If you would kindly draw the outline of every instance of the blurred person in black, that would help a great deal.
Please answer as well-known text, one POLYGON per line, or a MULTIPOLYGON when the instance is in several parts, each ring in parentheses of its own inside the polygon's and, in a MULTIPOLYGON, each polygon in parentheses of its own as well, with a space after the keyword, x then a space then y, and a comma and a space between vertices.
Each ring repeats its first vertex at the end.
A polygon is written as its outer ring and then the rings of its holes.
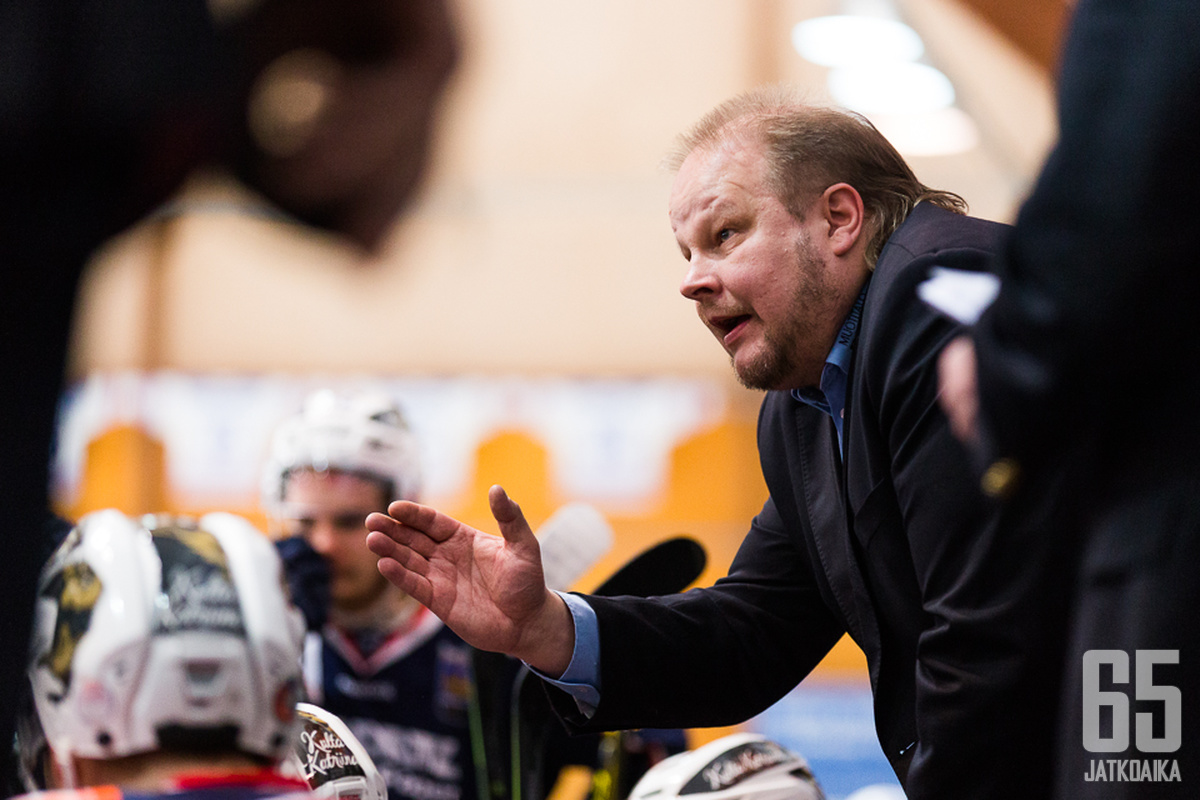
POLYGON ((986 489, 1018 508, 1050 498, 1069 520, 1056 533, 1075 550, 1078 569, 1057 740, 1056 798, 1195 797, 1200 781, 1200 624, 1194 611, 1200 604, 1200 355, 1196 308, 1200 303, 1195 234, 1200 217, 1200 15, 1195 2, 1087 0, 1078 4, 1063 56, 1059 95, 1060 137, 999 259, 1000 293, 969 336, 948 346, 941 361, 943 403, 959 436, 974 445, 986 489), (1056 481, 1066 482, 1061 492, 1047 490, 1056 481))
MULTIPOLYGON (((5 305, 0 326, 0 485, 12 532, 39 530, 48 513, 47 479, 55 419, 77 286, 85 262, 98 245, 140 219, 167 198, 196 166, 224 165, 293 218, 344 234, 367 249, 377 246, 423 171, 435 107, 458 56, 454 25, 445 0, 129 0, 9 0, 0 6, 0 182, 4 211, 0 216, 0 297, 5 305), (307 117, 290 118, 275 101, 290 83, 310 86, 322 100, 307 117)), ((9 534, 0 568, 6 611, 0 618, 0 642, 6 652, 24 652, 43 543, 9 534)), ((0 667, 0 741, 10 741, 20 658, 7 658, 0 667)))

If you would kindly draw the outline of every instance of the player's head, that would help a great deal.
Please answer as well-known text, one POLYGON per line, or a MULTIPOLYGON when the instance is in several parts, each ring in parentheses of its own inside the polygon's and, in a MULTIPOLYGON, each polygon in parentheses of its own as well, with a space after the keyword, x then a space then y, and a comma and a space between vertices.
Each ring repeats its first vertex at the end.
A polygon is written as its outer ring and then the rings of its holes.
POLYGON ((757 734, 739 733, 727 736, 690 751, 673 755, 650 768, 630 792, 629 800, 824 800, 824 795, 804 758, 777 743, 757 734))
POLYGON ((246 520, 230 514, 209 514, 197 521, 159 517, 132 518, 112 509, 85 516, 51 557, 40 576, 28 670, 36 715, 61 783, 68 786, 106 769, 128 768, 151 759, 238 760, 276 765, 286 754, 294 729, 303 623, 287 595, 279 559, 272 544, 246 520))
POLYGON ((330 566, 330 598, 333 608, 351 612, 365 609, 389 591, 387 581, 378 573, 376 557, 366 548, 364 519, 371 511, 383 511, 392 500, 417 498, 421 480, 417 442, 396 402, 378 393, 339 394, 325 389, 310 396, 299 413, 285 420, 276 430, 262 480, 263 503, 271 519, 272 533, 278 537, 303 536, 330 566))
POLYGON ((270 510, 285 502, 288 478, 298 471, 333 471, 353 474, 377 483, 387 501, 416 498, 420 492, 421 478, 418 445, 398 404, 386 395, 376 392, 340 393, 327 389, 315 392, 307 397, 301 410, 281 423, 274 432, 268 462, 264 470, 262 488, 264 506, 270 510))

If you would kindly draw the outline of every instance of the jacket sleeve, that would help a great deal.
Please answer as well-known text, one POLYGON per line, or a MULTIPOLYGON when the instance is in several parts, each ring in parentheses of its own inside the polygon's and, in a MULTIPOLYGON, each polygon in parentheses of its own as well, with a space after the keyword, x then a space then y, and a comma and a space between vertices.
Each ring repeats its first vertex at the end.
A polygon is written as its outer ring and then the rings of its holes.
POLYGON ((741 546, 728 574, 711 587, 655 598, 587 596, 599 622, 601 669, 600 702, 592 719, 584 719, 570 699, 558 692, 551 693, 560 714, 577 732, 645 727, 670 728, 709 727, 739 723, 758 713, 788 692, 819 662, 844 631, 822 600, 805 555, 788 537, 771 500, 767 501, 741 546))

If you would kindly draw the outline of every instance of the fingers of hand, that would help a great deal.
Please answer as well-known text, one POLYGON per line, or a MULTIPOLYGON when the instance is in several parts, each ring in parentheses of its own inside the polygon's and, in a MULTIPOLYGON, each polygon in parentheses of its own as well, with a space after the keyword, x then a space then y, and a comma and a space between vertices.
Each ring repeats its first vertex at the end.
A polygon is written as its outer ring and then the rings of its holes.
POLYGON ((408 546, 401 544, 378 532, 373 532, 367 535, 367 547, 374 553, 380 556, 378 567, 382 574, 395 582, 405 575, 427 577, 430 567, 428 559, 408 546))
POLYGON ((510 498, 502 487, 494 484, 489 490, 488 496, 490 509, 495 519, 502 524, 512 521, 523 513, 518 504, 510 498))
POLYGON ((952 341, 945 347, 938 360, 940 393, 939 402, 949 419, 952 432, 961 440, 970 442, 975 436, 978 404, 975 371, 975 361, 973 344, 967 337, 961 337, 952 341))
POLYGON ((499 525, 502 534, 507 541, 514 542, 533 538, 533 533, 519 505, 509 497, 502 487, 495 485, 489 490, 489 503, 493 515, 499 525))
MULTIPOLYGON (((444 541, 454 535, 460 527, 460 523, 431 507, 404 500, 391 503, 388 508, 388 513, 393 520, 404 526, 419 531, 434 541, 444 541)), ((372 527, 368 521, 368 528, 372 527)))
POLYGON ((364 523, 368 531, 377 531, 388 537, 395 538, 402 526, 397 520, 382 513, 374 512, 367 516, 364 523))
POLYGON ((407 567, 412 568, 411 557, 418 557, 424 560, 434 555, 439 545, 419 531, 402 525, 387 530, 371 529, 366 538, 367 548, 378 556, 396 559, 407 567))
POLYGON ((394 556, 387 543, 377 538, 375 547, 371 546, 371 534, 376 533, 395 543, 412 549, 427 557, 435 551, 436 543, 447 537, 434 539, 425 529, 411 525, 377 512, 368 515, 365 522, 368 532, 368 547, 379 556, 394 556))
POLYGON ((389 558, 382 558, 378 564, 379 572, 390 582, 404 592, 423 604, 428 605, 431 600, 431 585, 427 579, 402 565, 399 561, 389 558))
POLYGON ((373 528, 367 535, 366 542, 368 549, 376 555, 382 558, 395 558, 397 553, 402 549, 402 545, 388 533, 373 528))

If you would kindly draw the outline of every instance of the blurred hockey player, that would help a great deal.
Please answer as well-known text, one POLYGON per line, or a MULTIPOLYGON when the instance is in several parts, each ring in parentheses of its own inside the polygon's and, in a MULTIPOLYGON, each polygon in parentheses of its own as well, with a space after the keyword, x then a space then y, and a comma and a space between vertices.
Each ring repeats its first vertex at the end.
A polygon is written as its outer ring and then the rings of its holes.
MULTIPOLYGON (((41 543, 29 533, 42 524, 50 506, 47 489, 57 406, 63 388, 72 321, 85 264, 100 245, 161 206, 198 167, 215 165, 232 172, 289 217, 329 230, 368 250, 378 250, 425 173, 439 102, 458 59, 459 42, 451 3, 439 0, 8 0, 0 4, 0 154, 0 304, 0 418, 19 422, 0 426, 0 477, 10 529, 0 561, 0 648, 9 653, 26 650, 41 543)), ((10 740, 21 658, 0 659, 0 741, 10 740)), ((167 242, 173 214, 157 215, 153 236, 167 242)))
POLYGON ((297 730, 296 704, 301 687, 298 663, 304 625, 286 590, 280 561, 271 543, 247 521, 231 514, 209 514, 197 521, 153 516, 135 519, 112 509, 85 515, 47 562, 40 576, 28 669, 33 711, 19 726, 18 747, 27 788, 60 789, 47 797, 112 800, 169 797, 179 800, 237 800, 311 797, 306 785, 279 770, 297 730))
POLYGON ((304 610, 309 628, 304 657, 304 676, 310 700, 341 718, 366 749, 386 781, 391 800, 474 800, 476 781, 470 739, 471 649, 425 607, 390 584, 376 569, 377 558, 365 547, 365 516, 397 499, 414 499, 420 491, 421 477, 418 444, 398 406, 389 397, 374 393, 340 394, 325 389, 308 397, 301 412, 285 420, 276 430, 263 476, 263 501, 299 605, 304 610))

